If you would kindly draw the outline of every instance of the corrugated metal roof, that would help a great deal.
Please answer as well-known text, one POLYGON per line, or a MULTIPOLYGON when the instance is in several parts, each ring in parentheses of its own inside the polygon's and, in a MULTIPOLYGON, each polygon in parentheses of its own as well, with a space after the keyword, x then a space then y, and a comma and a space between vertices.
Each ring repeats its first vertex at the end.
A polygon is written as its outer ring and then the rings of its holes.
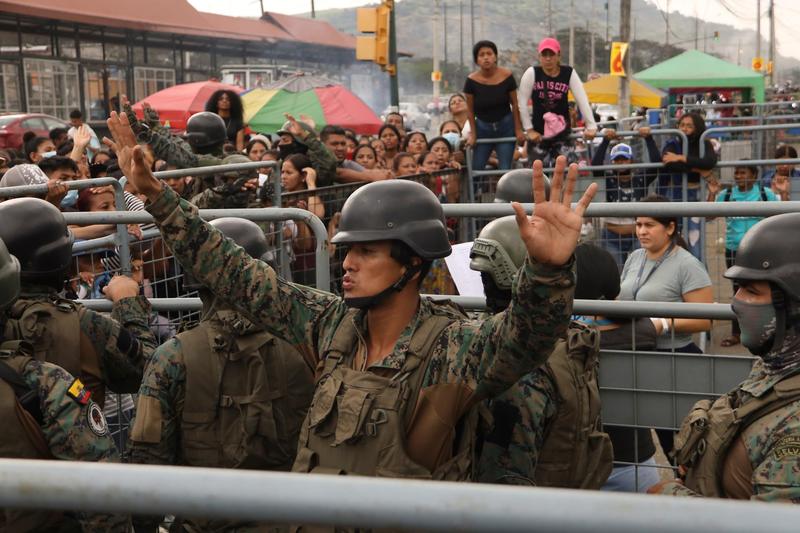
POLYGON ((116 28, 255 41, 281 40, 351 49, 355 49, 355 38, 339 31, 326 22, 272 13, 268 13, 261 19, 226 16, 197 11, 187 0, 138 0, 134 2, 105 0, 0 0, 0 12, 72 22, 100 25, 116 28))

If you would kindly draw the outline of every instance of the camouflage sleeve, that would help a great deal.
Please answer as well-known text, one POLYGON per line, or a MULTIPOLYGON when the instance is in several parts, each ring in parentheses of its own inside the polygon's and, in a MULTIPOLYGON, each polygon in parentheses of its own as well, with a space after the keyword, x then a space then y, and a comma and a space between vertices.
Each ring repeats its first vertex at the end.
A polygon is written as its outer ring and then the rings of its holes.
MULTIPOLYGON (((23 375, 28 383, 39 391, 43 417, 42 432, 51 452, 57 459, 74 461, 117 462, 119 458, 101 408, 91 398, 79 399, 71 396, 68 392, 76 379, 61 367, 51 364, 32 360, 26 367, 23 375)), ((122 515, 112 515, 77 512, 73 513, 85 531, 129 531, 129 517, 122 515)))
POLYGON ((648 491, 647 493, 671 496, 693 497, 697 497, 701 496, 685 486, 678 480, 672 480, 670 481, 663 481, 652 487, 648 491))
POLYGON ((119 393, 134 393, 138 391, 144 367, 150 359, 156 347, 156 340, 148 324, 150 304, 142 295, 134 298, 125 298, 114 304, 111 317, 83 308, 80 318, 81 331, 91 342, 100 358, 100 363, 103 374, 102 378, 111 391, 119 393))
POLYGON ((434 364, 429 371, 438 372, 431 380, 440 383, 461 383, 473 390, 475 400, 496 396, 547 360, 557 340, 565 335, 572 311, 574 288, 574 259, 561 268, 534 263, 527 257, 514 283, 512 302, 505 311, 482 321, 463 321, 447 330, 446 363, 439 365, 434 364))
POLYGON ((752 477, 753 485, 753 500, 778 501, 788 503, 800 503, 800 400, 773 414, 758 421, 746 431, 747 439, 745 443, 754 466, 752 477), (783 414, 783 419, 775 426, 776 415, 783 414), (756 430, 759 423, 765 427, 763 431, 756 430))
POLYGON ((309 132, 308 136, 300 142, 306 145, 309 148, 307 154, 317 174, 317 187, 323 187, 333 185, 336 176, 337 162, 335 155, 321 142, 314 132, 309 132))
POLYGON ((478 466, 478 478, 479 482, 530 485, 535 485, 535 471, 549 421, 556 415, 557 392, 553 383, 544 370, 537 370, 526 375, 509 389, 486 404, 491 415, 492 425, 482 438, 483 444, 478 466))
POLYGON ((162 159, 171 165, 181 168, 187 168, 198 167, 201 159, 192 151, 190 146, 182 139, 163 130, 149 130, 141 139, 149 144, 156 157, 162 159))
POLYGON ((152 214, 165 242, 181 265, 216 295, 233 306, 255 323, 260 324, 276 336, 285 340, 306 355, 316 358, 314 351, 322 317, 341 304, 341 300, 332 294, 283 280, 264 262, 251 258, 244 250, 200 218, 196 207, 180 199, 170 188, 164 187, 158 199, 145 208, 152 214))
POLYGON ((179 439, 179 422, 184 405, 186 371, 180 342, 176 337, 157 348, 152 361, 146 370, 138 395, 136 414, 132 423, 126 458, 127 462, 147 464, 177 464, 179 439))

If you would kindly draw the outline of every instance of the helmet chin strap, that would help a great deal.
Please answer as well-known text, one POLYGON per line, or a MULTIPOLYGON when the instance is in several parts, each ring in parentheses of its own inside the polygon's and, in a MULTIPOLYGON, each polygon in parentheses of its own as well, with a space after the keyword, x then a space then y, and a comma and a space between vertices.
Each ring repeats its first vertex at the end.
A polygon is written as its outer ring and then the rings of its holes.
POLYGON ((382 302, 393 293, 402 291, 415 274, 420 272, 422 264, 409 266, 404 274, 394 283, 385 289, 374 295, 370 296, 350 298, 345 297, 344 302, 349 307, 357 309, 371 309, 382 302))

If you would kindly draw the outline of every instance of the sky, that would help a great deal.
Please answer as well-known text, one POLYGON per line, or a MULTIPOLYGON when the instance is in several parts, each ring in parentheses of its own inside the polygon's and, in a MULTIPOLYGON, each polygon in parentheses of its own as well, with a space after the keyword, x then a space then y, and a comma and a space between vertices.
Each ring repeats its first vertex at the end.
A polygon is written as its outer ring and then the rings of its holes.
MULTIPOLYGON (((668 4, 670 12, 677 11, 687 16, 699 16, 701 20, 709 20, 734 26, 738 28, 756 30, 756 0, 748 0, 644 0, 664 10, 668 4)), ((776 36, 778 53, 800 59, 800 33, 793 30, 794 21, 800 18, 800 3, 795 0, 774 0, 776 15, 776 36)), ((260 11, 259 0, 188 0, 198 10, 236 16, 258 16, 260 11)), ((263 0, 264 10, 290 14, 310 12, 311 0, 263 0)), ((315 0, 316 10, 360 6, 371 2, 364 0, 315 0)), ((766 16, 769 0, 762 0, 762 36, 767 37, 769 32, 769 23, 766 16)), ((742 50, 742 58, 749 58, 756 54, 754 50, 742 50)), ((620 0, 609 0, 613 10, 618 4, 620 0)), ((600 10, 605 0, 594 0, 600 10)), ((664 29, 660 27, 657 33, 663 37, 664 29)), ((675 29, 679 35, 688 32, 675 29)), ((767 51, 762 49, 762 55, 767 56, 767 51)), ((689 34, 687 38, 693 37, 693 31, 689 34)), ((457 0, 448 0, 453 3, 457 0)))

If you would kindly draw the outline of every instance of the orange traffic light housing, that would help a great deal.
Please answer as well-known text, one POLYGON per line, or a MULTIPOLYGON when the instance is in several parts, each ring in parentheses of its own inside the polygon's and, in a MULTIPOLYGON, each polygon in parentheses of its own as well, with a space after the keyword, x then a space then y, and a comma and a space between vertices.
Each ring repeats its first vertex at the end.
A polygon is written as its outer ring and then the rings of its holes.
POLYGON ((384 67, 389 64, 389 29, 391 8, 385 4, 377 7, 357 8, 357 31, 374 35, 358 36, 356 46, 356 59, 371 61, 384 67))

